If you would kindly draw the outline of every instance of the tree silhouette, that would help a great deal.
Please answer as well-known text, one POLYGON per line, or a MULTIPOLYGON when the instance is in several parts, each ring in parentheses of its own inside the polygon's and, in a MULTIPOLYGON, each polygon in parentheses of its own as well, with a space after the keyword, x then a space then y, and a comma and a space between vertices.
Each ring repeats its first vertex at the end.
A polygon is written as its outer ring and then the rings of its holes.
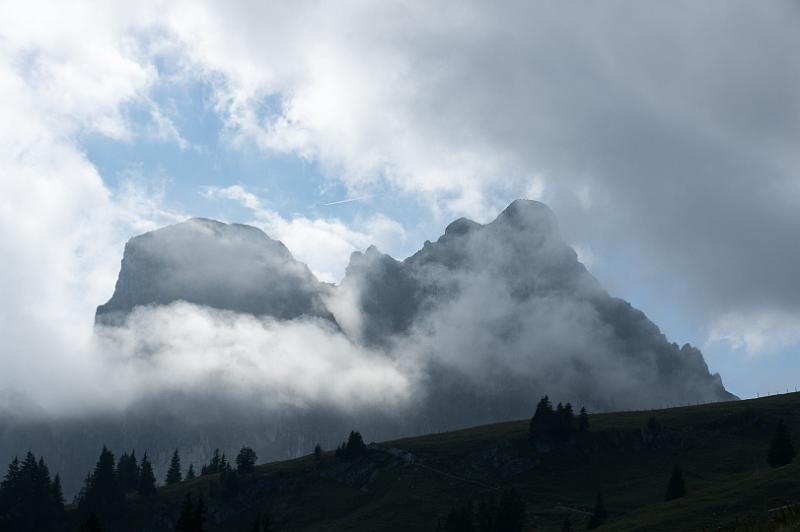
POLYGON ((176 532, 193 532, 194 527, 193 519, 194 521, 194 510, 190 494, 187 493, 184 500, 175 528, 176 532))
POLYGON ((156 491, 156 479, 150 462, 145 451, 141 462, 140 469, 139 482, 137 488, 138 494, 145 496, 155 495, 156 491))
POLYGON ((255 469, 255 465, 257 458, 257 456, 253 449, 248 447, 243 447, 240 451, 236 458, 237 469, 238 473, 243 474, 252 473, 255 469))
POLYGON ((337 449, 335 455, 340 458, 351 459, 366 455, 368 450, 360 433, 356 431, 351 431, 346 442, 343 442, 337 449))
POLYGON ((684 496, 686 492, 683 475, 679 465, 675 465, 672 472, 665 495, 665 501, 673 500, 684 496))
POLYGON ((206 517, 207 511, 202 497, 200 496, 198 499, 195 509, 192 522, 193 524, 193 532, 204 532, 204 528, 206 517))
POLYGON ((607 518, 607 512, 605 508, 602 493, 598 492, 595 503, 593 513, 587 525, 587 529, 593 529, 597 528, 606 522, 607 518))
POLYGON ((0 484, 0 528, 5 532, 26 532, 31 531, 44 532, 59 531, 64 528, 64 502, 60 479, 58 475, 51 481, 48 467, 43 459, 38 459, 29 451, 22 463, 16 458, 9 464, 6 476, 0 484))
POLYGON ((94 470, 89 477, 83 496, 79 502, 79 508, 84 515, 95 513, 99 517, 113 517, 121 510, 124 504, 124 493, 119 484, 116 473, 113 453, 104 446, 101 452, 94 470))
POLYGON ((186 475, 186 480, 192 480, 196 478, 196 475, 193 466, 193 464, 190 464, 186 475))
POLYGON ((117 475, 119 483, 123 491, 134 491, 137 489, 139 477, 139 467, 134 450, 130 455, 126 452, 123 452, 119 459, 117 466, 117 475))
POLYGON ((768 464, 772 467, 779 467, 791 463, 794 459, 796 452, 794 448, 788 431, 782 419, 778 423, 774 432, 770 445, 767 458, 768 464))
POLYGON ((168 470, 165 481, 166 485, 170 485, 175 484, 181 482, 182 478, 180 458, 179 453, 176 447, 172 456, 169 469, 168 470))
POLYGON ((588 414, 585 407, 582 407, 579 414, 578 419, 578 430, 580 433, 584 433, 588 431, 589 425, 589 419, 588 414))

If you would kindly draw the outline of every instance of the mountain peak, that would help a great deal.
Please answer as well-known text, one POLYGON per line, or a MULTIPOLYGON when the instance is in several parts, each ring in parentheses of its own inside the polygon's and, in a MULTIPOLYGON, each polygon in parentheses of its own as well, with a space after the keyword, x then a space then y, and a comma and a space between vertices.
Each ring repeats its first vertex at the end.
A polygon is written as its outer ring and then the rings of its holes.
POLYGON ((321 300, 322 286, 306 266, 296 260, 281 242, 270 238, 258 228, 241 224, 229 224, 205 218, 192 218, 183 222, 152 231, 130 239, 125 247, 120 273, 111 300, 97 308, 96 323, 119 326, 136 306, 165 305, 178 300, 219 309, 289 319, 303 315, 331 317, 321 300))

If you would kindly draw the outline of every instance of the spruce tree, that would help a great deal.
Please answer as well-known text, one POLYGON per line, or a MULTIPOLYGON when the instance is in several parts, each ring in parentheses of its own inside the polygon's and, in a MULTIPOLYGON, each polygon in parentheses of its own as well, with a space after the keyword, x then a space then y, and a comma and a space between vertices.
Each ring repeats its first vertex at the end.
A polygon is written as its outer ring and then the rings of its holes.
POLYGON ((140 469, 139 482, 137 488, 138 494, 145 496, 155 495, 156 491, 156 479, 150 462, 147 456, 147 452, 145 452, 141 462, 140 469))
POLYGON ((54 511, 59 517, 63 517, 64 511, 64 498, 60 474, 56 474, 52 482, 50 490, 51 492, 51 499, 54 506, 54 511))
POLYGON ((589 425, 589 419, 588 414, 585 407, 582 407, 579 414, 578 423, 578 430, 580 433, 584 433, 588 431, 589 425))
POLYGON ((357 431, 351 431, 347 440, 343 445, 341 454, 344 458, 349 459, 356 458, 367 454, 367 447, 363 440, 362 435, 357 431))
POLYGON ((127 492, 136 490, 138 485, 139 469, 138 462, 134 451, 129 455, 127 452, 123 452, 119 459, 117 466, 117 474, 120 485, 123 490, 127 492))
POLYGON ((243 474, 252 473, 255 469, 255 465, 257 458, 256 453, 250 447, 243 447, 240 451, 236 458, 237 470, 239 474, 243 474))
POLYGON ((675 465, 672 472, 665 495, 665 501, 670 501, 684 496, 686 493, 685 485, 683 475, 679 465, 675 465))
POLYGON ((186 494, 175 528, 176 532, 193 532, 193 524, 194 512, 190 494, 186 494))
POLYGON ((789 464, 793 461, 796 454, 788 431, 782 419, 779 421, 773 434, 768 453, 767 460, 769 465, 774 468, 789 464))
POLYGON ((596 499, 594 508, 593 513, 587 525, 587 529, 595 529, 604 524, 607 519, 607 512, 605 508, 602 493, 598 492, 596 499))
POLYGON ((192 522, 193 528, 193 532, 204 532, 204 528, 205 524, 207 511, 202 496, 199 496, 195 509, 192 522))
POLYGON ((316 461, 320 461, 321 460, 323 455, 323 451, 319 443, 318 442, 315 446, 314 451, 314 456, 316 461))
POLYGON ((196 478, 196 476, 195 472, 193 468, 193 464, 190 464, 188 469, 187 474, 185 479, 188 481, 188 480, 192 480, 196 478))
POLYGON ((124 506, 124 494, 119 485, 116 474, 114 454, 104 446, 94 470, 90 477, 85 496, 80 505, 81 510, 86 513, 95 513, 100 517, 109 517, 114 515, 124 506))
POLYGON ((547 395, 545 395, 539 402, 529 425, 529 434, 530 438, 533 442, 548 440, 551 438, 556 414, 555 413, 547 395))
POLYGON ((178 449, 176 448, 172 456, 170 466, 167 473, 165 481, 166 485, 170 485, 175 484, 181 482, 182 478, 180 459, 178 449))

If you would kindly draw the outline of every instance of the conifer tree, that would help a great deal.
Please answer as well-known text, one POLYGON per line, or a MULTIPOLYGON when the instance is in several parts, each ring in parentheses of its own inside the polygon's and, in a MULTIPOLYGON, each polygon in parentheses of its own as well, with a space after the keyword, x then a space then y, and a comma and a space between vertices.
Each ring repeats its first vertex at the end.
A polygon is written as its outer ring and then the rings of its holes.
POLYGON ((555 417, 555 413, 547 395, 545 395, 539 402, 529 425, 529 435, 532 441, 537 441, 550 438, 555 417))
POLYGON ((50 490, 51 492, 51 499, 54 505, 55 512, 59 517, 63 517, 64 511, 64 498, 60 474, 57 473, 52 482, 50 490))
POLYGON ((186 480, 192 480, 197 477, 196 476, 193 466, 193 464, 190 464, 189 467, 188 472, 187 470, 186 480))
POLYGON ((120 457, 117 466, 117 475, 121 488, 125 491, 136 491, 138 484, 139 468, 134 449, 131 454, 124 452, 120 457))
POLYGON ((681 469, 679 465, 675 465, 672 472, 665 495, 665 501, 670 501, 684 496, 686 493, 685 485, 681 469))
POLYGON ((79 507, 85 514, 94 513, 100 517, 111 516, 118 512, 124 504, 124 494, 118 483, 115 468, 114 454, 104 446, 101 452, 94 470, 90 476, 84 498, 80 502, 79 507))
POLYGON ((64 504, 60 476, 51 481, 48 467, 43 458, 38 459, 29 451, 22 463, 16 458, 9 464, 7 473, 0 485, 0 528, 5 532, 54 532, 64 529, 64 504))
POLYGON ((239 474, 245 474, 254 472, 257 457, 256 453, 250 447, 243 447, 240 451, 236 458, 237 470, 239 474))
POLYGON ((190 494, 186 494, 175 528, 176 532, 193 532, 193 526, 194 512, 190 494))
POLYGON ((594 529, 604 524, 607 519, 607 512, 605 508, 602 493, 598 492, 596 499, 594 508, 593 513, 587 525, 587 529, 594 529))
POLYGON ((585 407, 582 407, 580 411, 578 422, 578 430, 580 433, 584 433, 588 431, 589 425, 589 421, 588 414, 585 407))
POLYGON ((195 509, 192 522, 193 526, 193 532, 204 532, 204 528, 205 524, 207 511, 203 499, 201 495, 198 499, 195 509))
POLYGON ((793 445, 788 431, 782 419, 778 423, 774 432, 770 445, 767 458, 768 464, 772 467, 779 467, 791 463, 794 459, 796 452, 793 445))
POLYGON ((141 462, 140 469, 139 482, 137 488, 137 492, 141 495, 147 496, 156 494, 156 479, 150 462, 147 456, 147 452, 145 452, 141 462))
POLYGON ((319 443, 318 442, 315 446, 314 451, 314 456, 316 461, 320 461, 321 460, 323 455, 323 451, 319 443))
POLYGON ((165 481, 166 485, 170 485, 175 484, 181 482, 182 478, 180 459, 178 449, 176 448, 172 456, 169 469, 168 470, 165 481))

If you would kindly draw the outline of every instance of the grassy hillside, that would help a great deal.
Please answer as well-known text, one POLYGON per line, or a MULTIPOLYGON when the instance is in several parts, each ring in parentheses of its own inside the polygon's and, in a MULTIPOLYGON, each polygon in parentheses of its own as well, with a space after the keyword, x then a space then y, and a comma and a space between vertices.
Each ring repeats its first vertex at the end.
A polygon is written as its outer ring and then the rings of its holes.
MULTIPOLYGON (((243 478, 237 495, 224 495, 216 474, 160 489, 156 498, 130 497, 127 514, 107 527, 116 530, 171 530, 185 493, 202 494, 209 505, 209 531, 247 531, 258 513, 269 508, 278 531, 435 530, 437 519, 443 519, 452 507, 513 486, 526 500, 529 530, 559 530, 566 517, 577 531, 584 529, 597 492, 602 490, 610 520, 601 530, 778 530, 775 508, 800 503, 800 462, 773 470, 766 465, 766 453, 774 427, 781 417, 787 423, 796 446, 800 445, 800 393, 765 398, 644 412, 627 412, 591 415, 589 432, 582 439, 551 449, 537 449, 528 441, 528 420, 510 422, 387 442, 372 446, 367 456, 347 462, 327 452, 319 462, 313 456, 262 465, 255 474, 243 478), (668 503, 662 501, 673 464, 683 467, 688 496, 668 503), (662 435, 650 443, 641 434, 651 415, 663 426, 662 435)), ((782 530, 800 529, 785 525, 782 530)))

